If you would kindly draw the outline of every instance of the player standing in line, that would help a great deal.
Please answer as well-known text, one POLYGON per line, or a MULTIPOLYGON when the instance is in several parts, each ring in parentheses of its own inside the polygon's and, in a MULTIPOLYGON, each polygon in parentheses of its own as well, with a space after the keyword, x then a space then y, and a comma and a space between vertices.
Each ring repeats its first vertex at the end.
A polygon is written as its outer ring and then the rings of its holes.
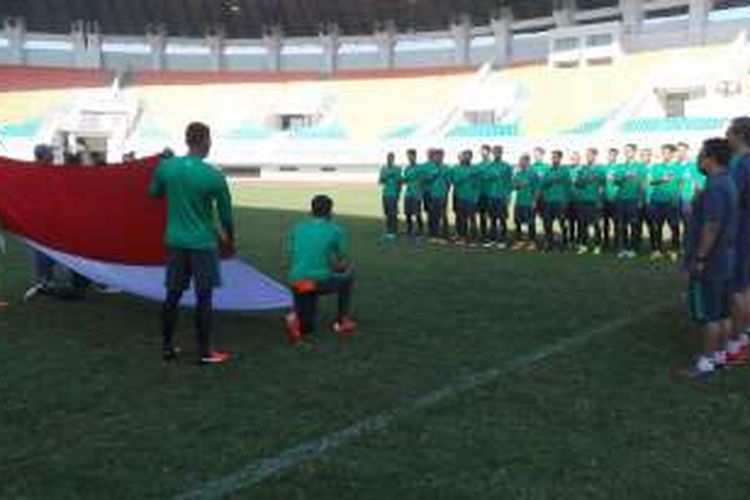
POLYGON ((552 152, 552 164, 545 174, 541 182, 542 194, 544 198, 544 227, 547 251, 552 251, 555 247, 554 227, 556 222, 561 236, 561 243, 556 247, 563 252, 567 246, 566 214, 572 188, 572 183, 568 169, 562 166, 563 153, 557 150, 552 152))
MULTIPOLYGON (((536 147, 533 151, 533 160, 530 166, 531 171, 535 174, 540 183, 546 174, 550 167, 545 161, 546 153, 545 149, 541 147, 536 147)), ((537 220, 541 221, 543 225, 545 209, 545 202, 543 190, 541 188, 538 193, 534 209, 535 213, 535 225, 537 220)))
POLYGON ((651 200, 650 227, 657 248, 652 254, 652 259, 657 260, 664 256, 664 229, 665 223, 669 226, 672 238, 672 248, 669 256, 671 260, 676 260, 680 243, 679 196, 680 176, 674 160, 676 149, 674 145, 667 144, 662 147, 662 157, 661 162, 653 167, 650 183, 652 187, 651 200))
POLYGON ((498 248, 503 249, 507 248, 508 244, 508 210, 510 198, 513 190, 513 166, 503 160, 504 151, 502 146, 497 145, 493 147, 493 168, 497 174, 497 185, 490 198, 490 203, 492 219, 492 232, 494 240, 497 244, 498 248))
POLYGON ((616 182, 618 187, 617 206, 618 247, 620 251, 617 257, 624 258, 632 258, 636 256, 636 248, 637 239, 636 234, 640 229, 638 217, 640 200, 642 199, 646 181, 646 175, 645 166, 636 160, 637 146, 629 143, 624 150, 624 162, 619 168, 616 178, 616 182))
POLYGON ((640 201, 638 223, 638 231, 636 231, 636 248, 642 248, 643 235, 648 233, 650 250, 652 253, 656 248, 654 239, 651 233, 649 219, 650 208, 652 188, 651 184, 652 168, 652 161, 653 153, 650 147, 640 148, 639 155, 640 162, 643 166, 645 174, 645 185, 640 201))
POLYGON ((577 188, 575 181, 581 168, 581 154, 577 151, 573 151, 569 154, 570 162, 566 168, 568 169, 573 185, 566 215, 566 224, 568 232, 567 238, 571 245, 576 245, 580 237, 580 218, 578 212, 580 202, 579 195, 581 194, 577 188))
POLYGON ((430 202, 428 216, 428 227, 430 239, 432 243, 439 243, 443 241, 439 238, 447 232, 446 206, 450 185, 449 176, 449 172, 443 161, 444 154, 442 150, 434 150, 433 155, 433 160, 425 167, 426 190, 429 195, 430 202))
POLYGON ((592 250, 595 255, 601 253, 602 237, 600 221, 603 200, 604 178, 600 166, 596 164, 597 152, 596 148, 589 148, 586 153, 586 164, 578 169, 574 182, 577 204, 576 212, 578 217, 578 253, 583 254, 589 251, 589 240, 591 229, 594 229, 594 246, 592 250))
POLYGON ((618 169, 618 164, 619 150, 616 148, 610 148, 608 152, 607 164, 602 165, 602 169, 605 183, 604 190, 604 201, 602 215, 602 222, 603 242, 605 250, 614 250, 615 246, 617 230, 616 217, 617 184, 615 182, 618 169))
POLYGON ((523 154, 519 159, 518 168, 513 177, 513 188, 515 192, 514 215, 514 222, 516 233, 513 250, 536 249, 536 224, 535 211, 539 190, 539 179, 535 173, 530 167, 530 158, 529 154, 523 154), (526 225, 526 241, 524 242, 523 229, 526 225))
POLYGON ((417 162, 417 153, 415 149, 409 149, 407 152, 407 159, 408 163, 403 172, 403 178, 406 188, 404 199, 404 209, 406 220, 408 237, 415 241, 423 236, 424 232, 424 223, 422 215, 423 181, 423 169, 417 162), (415 219, 417 225, 416 234, 414 230, 414 223, 415 219))
POLYGON ((385 237, 386 241, 393 242, 396 240, 398 231, 398 208, 400 195, 403 181, 401 168, 395 165, 395 154, 391 151, 387 156, 387 160, 386 165, 381 168, 379 179, 379 183, 382 187, 382 201, 383 209, 386 220, 386 232, 385 237))
POLYGON ((452 176, 451 180, 456 193, 457 209, 457 232, 459 239, 457 243, 475 245, 478 235, 477 219, 476 214, 479 195, 479 173, 472 163, 473 154, 471 150, 464 150, 460 156, 460 165, 452 170, 452 176))
POLYGON ((474 167, 477 171, 480 191, 478 201, 477 209, 479 216, 479 229, 482 244, 488 247, 492 246, 496 241, 491 241, 490 230, 491 219, 490 200, 491 192, 494 182, 494 170, 491 157, 491 147, 485 143, 480 150, 480 162, 474 167))

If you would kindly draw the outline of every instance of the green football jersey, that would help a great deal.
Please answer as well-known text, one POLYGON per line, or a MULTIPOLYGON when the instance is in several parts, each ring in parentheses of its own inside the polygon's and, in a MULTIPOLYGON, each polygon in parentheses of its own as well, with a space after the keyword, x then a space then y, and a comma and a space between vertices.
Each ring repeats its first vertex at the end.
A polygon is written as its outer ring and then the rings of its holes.
POLYGON ((495 170, 491 161, 481 162, 472 167, 477 170, 480 193, 481 196, 491 197, 494 186, 494 182, 495 170))
POLYGON ((475 167, 462 165, 453 169, 451 179, 454 186, 457 198, 459 199, 477 202, 480 194, 480 173, 475 167))
POLYGON ((618 164, 606 164, 601 166, 601 170, 604 180, 604 199, 609 202, 613 202, 617 199, 619 187, 616 182, 617 175, 620 165, 618 164))
POLYGON ((618 196, 618 200, 625 201, 638 201, 642 198, 647 176, 645 164, 638 162, 625 163, 621 165, 616 175, 616 181, 619 187, 618 196))
POLYGON ((197 250, 212 250, 218 248, 218 237, 215 225, 216 213, 225 232, 232 238, 234 232, 231 196, 225 176, 221 170, 207 163, 199 157, 190 155, 162 160, 152 177, 149 189, 149 196, 160 198, 167 196, 167 217, 164 241, 167 246, 180 249, 197 250))
POLYGON ((572 181, 569 170, 561 166, 556 167, 551 166, 547 171, 542 179, 542 195, 546 203, 566 203, 570 201, 572 186, 572 181))
POLYGON ((422 198, 423 194, 423 190, 424 170, 420 164, 408 165, 403 171, 403 178, 406 188, 405 196, 412 198, 422 198))
POLYGON ((680 196, 683 201, 691 201, 697 193, 699 191, 705 187, 706 177, 700 172, 696 161, 692 160, 693 161, 682 162, 678 165, 682 173, 680 196))
POLYGON ((399 197, 403 181, 401 168, 396 166, 385 166, 380 169, 379 183, 382 188, 382 195, 386 197, 399 197))
POLYGON ((512 180, 513 182, 513 167, 509 164, 505 162, 494 162, 486 164, 481 172, 483 188, 482 194, 490 198, 497 198, 506 199, 510 197, 513 189, 512 180))
POLYGON ((678 164, 675 162, 667 164, 663 163, 655 165, 652 169, 651 178, 652 191, 651 198, 652 202, 671 203, 677 203, 679 196, 681 177, 678 164))
POLYGON ((443 164, 439 165, 433 162, 431 162, 425 169, 426 188, 428 193, 433 197, 438 198, 445 198, 447 195, 450 187, 449 170, 447 166, 443 164))
POLYGON ((325 281, 333 277, 335 273, 331 265, 333 261, 347 259, 349 252, 348 239, 343 229, 330 219, 312 218, 298 223, 287 236, 286 249, 290 268, 287 279, 291 282, 302 280, 325 281))
POLYGON ((587 165, 577 169, 574 181, 574 191, 576 201, 600 204, 603 198, 604 190, 604 179, 599 165, 587 165))
POLYGON ((515 201, 516 205, 527 207, 529 206, 533 206, 536 202, 539 191, 539 178, 534 171, 529 168, 516 171, 513 177, 513 187, 516 193, 516 197, 515 201))

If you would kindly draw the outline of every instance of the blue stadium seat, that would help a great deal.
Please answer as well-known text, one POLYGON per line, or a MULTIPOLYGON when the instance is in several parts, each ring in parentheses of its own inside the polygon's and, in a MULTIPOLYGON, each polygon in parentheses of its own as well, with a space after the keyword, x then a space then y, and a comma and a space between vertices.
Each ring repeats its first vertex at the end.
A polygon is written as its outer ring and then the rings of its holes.
POLYGON ((418 125, 407 125, 403 126, 400 126, 389 132, 382 137, 385 139, 405 139, 410 137, 416 132, 419 127, 418 125))
POLYGON ((0 125, 0 138, 3 136, 11 138, 32 138, 37 135, 42 126, 42 118, 32 118, 18 123, 13 123, 4 125, 0 125))
POLYGON ((343 139, 347 138, 347 134, 343 127, 339 124, 331 124, 331 125, 307 127, 301 127, 290 130, 290 137, 297 139, 343 139))
POLYGON ((235 140, 261 140, 270 137, 273 133, 268 129, 261 125, 253 123, 246 123, 231 131, 223 138, 235 140))
POLYGON ((570 129, 563 131, 563 135, 589 135, 598 132, 606 123, 609 119, 609 116, 599 116, 601 117, 592 118, 582 122, 578 125, 570 129))
POLYGON ((518 136, 520 127, 518 122, 511 124, 483 124, 475 125, 465 124, 454 127, 447 135, 448 137, 455 138, 486 137, 513 137, 518 136))
POLYGON ((700 131, 722 130, 726 125, 729 119, 721 117, 655 117, 651 118, 637 118, 628 120, 624 122, 621 129, 623 133, 642 134, 665 133, 681 132, 700 131))

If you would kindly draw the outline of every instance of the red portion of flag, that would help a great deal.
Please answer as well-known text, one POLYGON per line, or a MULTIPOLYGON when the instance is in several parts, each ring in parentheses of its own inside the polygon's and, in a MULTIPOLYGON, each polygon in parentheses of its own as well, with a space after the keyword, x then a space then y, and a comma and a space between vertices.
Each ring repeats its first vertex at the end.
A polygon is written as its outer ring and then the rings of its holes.
POLYGON ((152 174, 159 162, 159 157, 151 157, 122 165, 110 165, 98 167, 66 166, 44 166, 39 164, 0 158, 0 222, 6 230, 62 252, 102 261, 133 265, 159 265, 165 262, 166 255, 163 238, 166 222, 166 202, 148 197, 148 188, 152 174))

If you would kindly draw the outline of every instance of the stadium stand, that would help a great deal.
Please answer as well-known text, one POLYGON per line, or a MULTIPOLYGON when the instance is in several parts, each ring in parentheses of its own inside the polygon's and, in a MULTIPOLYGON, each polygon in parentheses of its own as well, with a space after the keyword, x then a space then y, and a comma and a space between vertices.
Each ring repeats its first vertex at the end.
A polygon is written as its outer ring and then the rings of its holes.
MULTIPOLYGON (((733 110, 747 105, 750 53, 743 7, 727 9, 719 2, 703 16, 703 24, 686 21, 685 13, 695 2, 664 14, 647 2, 638 33, 630 34, 629 3, 618 6, 590 6, 566 13, 566 3, 543 16, 518 18, 520 3, 514 3, 507 57, 498 57, 505 13, 487 27, 480 27, 488 12, 476 16, 471 27, 456 17, 449 31, 427 31, 436 20, 428 16, 417 23, 417 33, 379 31, 375 36, 323 30, 317 37, 281 38, 273 31, 256 40, 222 39, 226 55, 211 48, 218 35, 202 38, 170 37, 156 31, 143 38, 117 35, 131 32, 131 26, 105 19, 97 26, 75 24, 69 36, 50 18, 35 16, 32 25, 8 21, 0 38, 0 60, 13 64, 0 67, 0 132, 11 154, 27 157, 33 142, 53 142, 63 122, 74 132, 94 120, 105 93, 110 121, 116 107, 136 107, 119 144, 110 137, 108 146, 115 156, 127 150, 147 154, 167 145, 178 149, 184 124, 197 119, 210 123, 223 147, 216 149, 217 161, 225 165, 338 165, 344 167, 378 163, 386 149, 413 146, 421 149, 443 140, 450 150, 498 139, 517 152, 535 143, 558 144, 570 137, 574 144, 638 136, 638 141, 659 143, 671 137, 690 140, 722 129, 733 110), (340 68, 333 59, 328 73, 309 69, 325 66, 327 41, 335 42, 341 52, 340 68), (222 69, 222 62, 238 55, 260 64, 241 71, 222 69), (276 70, 267 65, 274 41, 283 42, 276 70), (128 53, 141 59, 121 59, 125 66, 109 67, 107 55, 128 53), (596 55, 614 54, 613 59, 597 63, 596 55), (586 41, 570 51, 571 40, 586 41), (48 63, 63 67, 37 67, 48 63)), ((195 31, 176 16, 177 33, 188 35, 195 31)), ((25 15, 24 9, 16 6, 5 14, 25 15)))

